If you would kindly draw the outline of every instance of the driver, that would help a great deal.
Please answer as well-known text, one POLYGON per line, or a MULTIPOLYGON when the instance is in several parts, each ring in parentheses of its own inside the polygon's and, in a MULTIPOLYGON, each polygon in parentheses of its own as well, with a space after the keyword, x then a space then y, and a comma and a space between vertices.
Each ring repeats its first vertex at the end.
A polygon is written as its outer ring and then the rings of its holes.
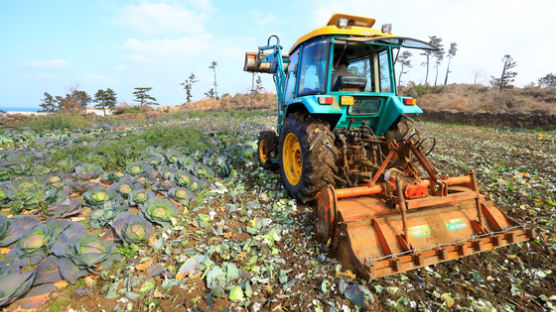
POLYGON ((348 61, 344 58, 343 58, 338 61, 335 61, 334 64, 335 64, 332 77, 332 91, 338 91, 340 87, 338 84, 337 86, 338 78, 342 76, 353 75, 355 74, 347 69, 348 61))

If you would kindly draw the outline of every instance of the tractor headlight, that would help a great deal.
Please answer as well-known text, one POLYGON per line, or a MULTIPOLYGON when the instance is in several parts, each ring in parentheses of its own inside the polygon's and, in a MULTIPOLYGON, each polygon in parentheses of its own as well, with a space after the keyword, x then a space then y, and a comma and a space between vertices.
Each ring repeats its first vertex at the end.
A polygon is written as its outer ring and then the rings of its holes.
POLYGON ((392 27, 392 25, 388 23, 389 24, 383 24, 381 28, 382 33, 391 33, 392 27))
POLYGON ((338 21, 338 27, 341 28, 347 28, 348 26, 348 19, 346 18, 339 18, 338 21))

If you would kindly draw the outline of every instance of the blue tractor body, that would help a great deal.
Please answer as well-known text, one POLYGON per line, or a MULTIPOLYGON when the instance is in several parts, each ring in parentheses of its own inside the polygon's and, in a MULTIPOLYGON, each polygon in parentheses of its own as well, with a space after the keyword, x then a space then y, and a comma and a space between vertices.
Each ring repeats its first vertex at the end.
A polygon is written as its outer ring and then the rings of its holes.
MULTIPOLYGON (((276 44, 270 45, 271 36, 268 45, 260 47, 258 53, 247 53, 245 71, 273 73, 278 99, 278 120, 275 132, 279 133, 287 116, 292 113, 302 111, 308 114, 327 120, 332 128, 358 127, 365 124, 371 127, 376 135, 382 135, 403 114, 418 114, 423 112, 411 97, 397 96, 394 69, 395 57, 393 51, 401 48, 410 39, 391 36, 389 41, 377 40, 381 37, 365 41, 356 41, 345 35, 321 35, 296 45, 287 57, 284 54, 276 36, 276 44), (355 74, 364 80, 364 86, 356 90, 353 88, 335 89, 333 85, 335 66, 335 58, 338 58, 338 51, 345 51, 347 45, 353 45, 354 55, 359 50, 365 51, 349 61, 347 68, 359 72, 355 74), (248 65, 250 56, 252 66, 248 65)), ((427 44, 411 39, 411 43, 427 44)))

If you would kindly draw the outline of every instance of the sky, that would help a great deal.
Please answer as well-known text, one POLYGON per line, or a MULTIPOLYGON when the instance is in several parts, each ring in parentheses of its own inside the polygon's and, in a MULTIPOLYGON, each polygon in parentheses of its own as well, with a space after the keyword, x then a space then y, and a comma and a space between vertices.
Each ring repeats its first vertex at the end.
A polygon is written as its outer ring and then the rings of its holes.
MULTIPOLYGON (((278 2, 209 0, 157 1, 60 0, 42 1, 0 1, 0 107, 38 107, 45 91, 53 95, 64 95, 73 87, 93 95, 99 89, 113 88, 119 99, 133 105, 133 88, 138 87, 153 87, 151 94, 163 105, 178 105, 185 102, 185 92, 180 84, 193 72, 200 81, 193 86, 194 100, 201 99, 211 87, 213 76, 208 67, 213 60, 217 62, 218 94, 246 92, 251 88, 251 74, 243 71, 244 53, 264 44, 269 35, 276 34, 287 52, 300 36, 325 24, 333 13, 340 12, 375 17, 377 29, 384 23, 391 23, 393 34, 426 40, 433 35, 441 37, 446 48, 452 42, 457 42, 458 50, 451 64, 450 82, 488 84, 491 75, 500 75, 503 55, 510 54, 517 63, 516 86, 524 86, 549 73, 556 73, 556 41, 553 33, 556 29, 556 0, 389 0, 299 1, 283 0, 278 2)), ((414 81, 421 84, 424 80, 424 57, 414 50, 411 61, 413 66, 401 82, 414 81)), ((260 74, 266 91, 276 91, 270 74, 260 74)), ((446 62, 439 67, 439 82, 444 80, 446 62)))

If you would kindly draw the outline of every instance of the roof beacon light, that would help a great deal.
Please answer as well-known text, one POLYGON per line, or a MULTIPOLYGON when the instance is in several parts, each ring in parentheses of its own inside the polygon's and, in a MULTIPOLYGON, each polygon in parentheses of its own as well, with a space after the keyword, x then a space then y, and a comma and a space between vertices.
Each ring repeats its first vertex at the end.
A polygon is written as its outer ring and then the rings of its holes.
POLYGON ((388 23, 389 24, 383 24, 381 28, 382 33, 391 33, 392 28, 392 24, 388 23))
POLYGON ((339 18, 338 21, 338 27, 341 28, 348 28, 348 19, 346 18, 339 18))

